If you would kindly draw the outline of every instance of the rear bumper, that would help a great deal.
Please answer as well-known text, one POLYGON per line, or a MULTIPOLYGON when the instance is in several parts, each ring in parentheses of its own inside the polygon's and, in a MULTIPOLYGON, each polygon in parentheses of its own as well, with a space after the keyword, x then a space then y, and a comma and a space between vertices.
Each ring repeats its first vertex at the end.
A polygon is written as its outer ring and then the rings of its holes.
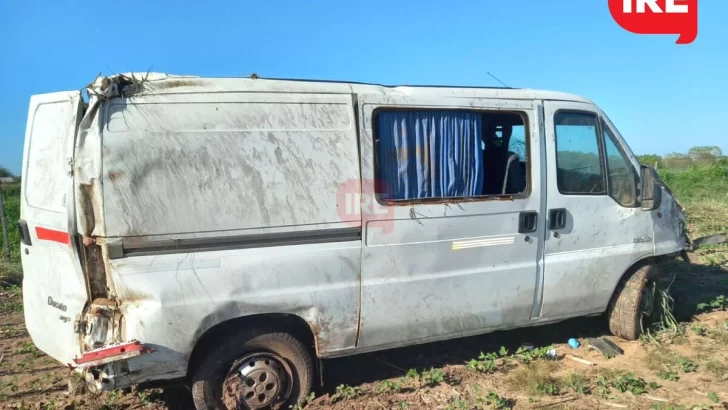
POLYGON ((90 392, 97 392, 108 391, 142 385, 148 387, 182 383, 187 377, 186 372, 179 372, 149 375, 144 375, 137 371, 130 371, 127 360, 117 361, 103 365, 84 369, 79 372, 84 375, 86 386, 90 392))
POLYGON ((152 353, 156 351, 135 340, 123 343, 109 346, 89 351, 74 359, 75 369, 83 374, 88 388, 92 393, 125 387, 136 383, 129 369, 128 360, 152 353))
POLYGON ((74 360, 75 365, 79 367, 93 367, 134 357, 154 352, 154 350, 145 346, 136 340, 132 341, 104 347, 86 352, 74 360))
MULTIPOLYGON (((187 376, 185 371, 165 371, 160 362, 161 358, 156 356, 153 351, 143 351, 139 354, 128 356, 119 355, 103 359, 105 363, 81 366, 75 369, 83 375, 88 390, 93 393, 121 389, 136 385, 145 385, 151 383, 158 383, 162 384, 183 379, 187 376)), ((99 363, 96 361, 88 363, 99 363)))

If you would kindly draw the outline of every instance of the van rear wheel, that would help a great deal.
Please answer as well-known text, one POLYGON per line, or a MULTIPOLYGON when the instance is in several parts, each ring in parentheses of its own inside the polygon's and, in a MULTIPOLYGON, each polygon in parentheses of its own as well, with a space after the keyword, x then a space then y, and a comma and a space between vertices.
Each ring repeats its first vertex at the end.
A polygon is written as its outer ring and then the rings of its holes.
POLYGON ((224 410, 283 409, 301 402, 311 392, 314 372, 313 363, 310 353, 295 337, 286 333, 268 332, 259 330, 242 332, 227 339, 214 349, 202 362, 193 376, 192 385, 192 395, 196 410, 224 410))
POLYGON ((659 277, 659 268, 655 265, 648 265, 639 269, 625 279, 621 281, 610 303, 608 311, 609 328, 611 333, 616 336, 628 340, 637 340, 643 333, 645 328, 651 324, 655 308, 655 303, 657 295, 657 281, 659 277))

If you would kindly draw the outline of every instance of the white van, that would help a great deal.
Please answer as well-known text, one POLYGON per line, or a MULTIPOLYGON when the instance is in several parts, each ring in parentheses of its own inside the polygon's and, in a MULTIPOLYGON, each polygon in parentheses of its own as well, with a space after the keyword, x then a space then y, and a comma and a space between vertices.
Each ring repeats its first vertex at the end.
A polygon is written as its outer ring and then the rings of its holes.
POLYGON ((78 90, 31 97, 24 151, 21 221, 25 323, 37 348, 84 374, 90 388, 98 391, 163 380, 183 380, 191 385, 196 408, 273 408, 297 402, 310 392, 319 374, 321 359, 561 321, 572 317, 605 314, 610 331, 623 338, 636 339, 653 309, 658 263, 683 253, 687 245, 683 210, 651 168, 641 166, 610 119, 591 101, 565 93, 506 88, 396 87, 351 83, 247 78, 202 78, 149 73, 120 75, 97 80, 89 86, 87 104, 78 90))

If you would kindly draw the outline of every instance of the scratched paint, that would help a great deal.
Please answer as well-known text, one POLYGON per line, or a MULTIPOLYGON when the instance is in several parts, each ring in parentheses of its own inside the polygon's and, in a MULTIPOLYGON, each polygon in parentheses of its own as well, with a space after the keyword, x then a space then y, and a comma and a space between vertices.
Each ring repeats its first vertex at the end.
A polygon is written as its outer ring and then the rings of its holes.
POLYGON ((685 247, 686 225, 686 216, 683 208, 671 194, 663 188, 663 199, 658 211, 653 213, 654 229, 654 240, 655 254, 660 255, 669 254, 681 251, 685 247))

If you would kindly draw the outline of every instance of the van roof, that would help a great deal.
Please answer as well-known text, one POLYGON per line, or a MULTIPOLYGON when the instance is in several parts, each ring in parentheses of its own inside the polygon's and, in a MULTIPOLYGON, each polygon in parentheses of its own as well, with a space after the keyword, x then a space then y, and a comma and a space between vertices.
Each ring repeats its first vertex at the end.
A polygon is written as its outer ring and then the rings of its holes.
MULTIPOLYGON (((521 88, 478 86, 431 85, 386 85, 347 81, 309 79, 261 78, 254 75, 250 77, 208 77, 177 75, 154 72, 135 72, 113 75, 110 79, 124 77, 144 84, 145 92, 156 94, 187 93, 192 92, 230 92, 243 91, 344 94, 378 94, 404 96, 458 97, 497 98, 529 100, 554 100, 592 103, 592 101, 577 95, 556 91, 521 88)), ((102 78, 97 78, 90 86, 95 89, 101 86, 102 78)))

